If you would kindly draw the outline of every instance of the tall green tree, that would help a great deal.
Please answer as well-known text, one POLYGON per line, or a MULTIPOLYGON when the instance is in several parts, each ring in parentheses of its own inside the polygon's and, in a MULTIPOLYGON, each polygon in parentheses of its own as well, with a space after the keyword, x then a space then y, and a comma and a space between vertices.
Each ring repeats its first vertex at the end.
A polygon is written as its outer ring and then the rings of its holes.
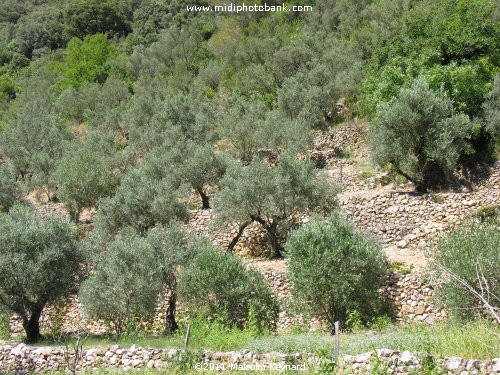
POLYGON ((124 14, 121 12, 117 2, 112 0, 110 1, 86 0, 76 0, 68 4, 64 15, 66 32, 70 37, 74 37, 82 39, 88 35, 99 34, 105 34, 110 37, 127 35, 131 30, 130 25, 124 14))
POLYGON ((64 62, 55 64, 55 69, 59 69, 62 77, 62 81, 60 85, 63 89, 69 87, 79 88, 82 84, 91 82, 104 83, 110 73, 110 67, 109 60, 117 56, 116 48, 107 38, 105 34, 86 35, 84 39, 72 38, 69 42, 67 48, 67 54, 65 57, 64 62))
POLYGON ((37 7, 31 12, 21 18, 16 26, 16 40, 19 52, 29 58, 36 57, 65 46, 68 39, 65 33, 64 28, 63 12, 58 6, 45 5, 37 7))

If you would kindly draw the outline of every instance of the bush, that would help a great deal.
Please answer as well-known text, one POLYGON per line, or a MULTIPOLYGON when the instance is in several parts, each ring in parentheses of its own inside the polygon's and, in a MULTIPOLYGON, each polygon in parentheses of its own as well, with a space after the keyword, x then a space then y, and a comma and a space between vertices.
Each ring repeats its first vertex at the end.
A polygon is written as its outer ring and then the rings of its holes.
POLYGON ((43 308, 49 303, 53 303, 63 296, 75 291, 85 258, 76 241, 77 232, 68 221, 60 217, 50 216, 46 218, 39 217, 29 206, 14 205, 8 214, 0 214, 0 307, 21 316, 29 343, 40 340, 39 321, 43 308))
POLYGON ((446 236, 440 239, 437 244, 434 260, 438 266, 436 276, 444 282, 436 283, 436 297, 443 303, 452 314, 463 319, 470 319, 478 316, 490 314, 490 310, 460 282, 455 278, 457 277, 465 282, 484 297, 496 310, 497 315, 500 310, 500 281, 497 267, 500 263, 500 233, 498 229, 500 222, 498 218, 493 217, 483 222, 470 221, 455 229, 446 236))
POLYGON ((313 222, 292 233, 286 245, 288 276, 292 284, 292 294, 295 300, 300 303, 305 311, 325 319, 333 327, 334 321, 340 321, 344 326, 353 314, 360 314, 361 320, 365 323, 369 321, 371 317, 380 312, 381 304, 377 291, 382 277, 387 269, 387 263, 380 245, 372 239, 358 232, 338 214, 334 214, 328 218, 322 221, 313 222))
POLYGON ((235 325, 241 328, 250 325, 260 331, 275 329, 277 320, 278 306, 274 296, 262 275, 254 270, 246 270, 240 259, 232 254, 225 254, 212 247, 201 252, 190 267, 181 275, 179 283, 179 295, 181 299, 189 307, 190 311, 195 311, 198 315, 213 319, 227 326, 235 325))
POLYGON ((452 106, 452 101, 441 92, 433 92, 423 79, 416 79, 410 89, 402 89, 396 99, 390 103, 379 105, 375 119, 371 124, 369 138, 373 161, 382 167, 388 164, 399 174, 403 176, 413 183, 418 191, 426 191, 428 187, 445 183, 450 180, 455 169, 460 165, 461 157, 473 153, 470 141, 473 130, 468 116, 455 113, 452 106))

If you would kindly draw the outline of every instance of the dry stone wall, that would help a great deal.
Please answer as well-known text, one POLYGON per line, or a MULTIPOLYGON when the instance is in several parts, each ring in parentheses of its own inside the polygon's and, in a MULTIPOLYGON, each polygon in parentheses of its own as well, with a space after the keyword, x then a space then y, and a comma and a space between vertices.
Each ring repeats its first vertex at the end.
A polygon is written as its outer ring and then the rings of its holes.
MULTIPOLYGON (((39 373, 64 370, 68 362, 80 372, 96 370, 100 368, 112 368, 124 371, 137 370, 143 368, 158 369, 167 367, 177 360, 185 353, 177 349, 168 349, 142 348, 135 345, 129 348, 122 348, 116 345, 106 348, 94 348, 84 350, 76 361, 72 350, 48 347, 33 347, 20 344, 14 346, 10 345, 0 346, 0 373, 26 374, 35 372, 39 373)), ((244 370, 295 369, 312 372, 320 364, 320 359, 310 354, 253 353, 247 350, 227 352, 202 351, 198 353, 193 368, 203 370, 244 370)), ((348 355, 342 356, 339 364, 344 373, 359 374, 369 374, 371 369, 383 367, 393 374, 406 374, 421 368, 424 358, 429 362, 430 356, 421 353, 415 354, 410 352, 385 349, 380 349, 375 353, 367 353, 354 356, 348 355)), ((470 360, 454 357, 433 359, 435 366, 448 374, 472 375, 481 374, 491 375, 500 373, 500 357, 489 361, 470 360)))
POLYGON ((401 249, 410 247, 423 249, 429 246, 436 235, 462 222, 464 218, 480 208, 500 204, 500 166, 494 166, 491 171, 491 175, 487 181, 471 193, 459 193, 453 192, 434 194, 416 194, 409 192, 388 192, 360 194, 348 194, 340 196, 341 206, 347 217, 353 221, 360 230, 377 235, 383 242, 385 246, 395 246, 401 249))

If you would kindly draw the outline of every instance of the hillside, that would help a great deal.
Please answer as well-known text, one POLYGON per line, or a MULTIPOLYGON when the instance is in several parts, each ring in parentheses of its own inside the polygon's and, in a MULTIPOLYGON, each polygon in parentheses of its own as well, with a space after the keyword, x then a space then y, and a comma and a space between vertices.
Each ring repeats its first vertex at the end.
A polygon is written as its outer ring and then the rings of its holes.
POLYGON ((254 4, 257 10, 234 11, 214 0, 5 0, 0 3, 0 340, 0 372, 63 371, 97 370, 104 363, 120 371, 144 367, 176 372, 193 371, 194 360, 208 364, 307 362, 309 372, 430 373, 499 373, 500 273, 499 213, 500 209, 500 26, 497 0, 308 0, 287 4, 254 4), (346 342, 341 345, 343 370, 331 355, 332 335, 340 332, 346 342), (206 354, 177 352, 191 326, 193 348, 206 354), (165 349, 119 348, 114 344, 158 346, 165 349), (80 360, 80 338, 92 346, 80 360))

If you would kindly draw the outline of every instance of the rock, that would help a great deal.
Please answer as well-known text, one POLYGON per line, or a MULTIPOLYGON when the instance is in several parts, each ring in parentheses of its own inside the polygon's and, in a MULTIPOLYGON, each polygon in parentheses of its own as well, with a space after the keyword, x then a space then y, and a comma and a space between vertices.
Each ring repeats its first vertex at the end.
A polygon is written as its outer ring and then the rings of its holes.
POLYGON ((491 365, 492 371, 495 373, 500 373, 500 358, 494 358, 493 360, 492 358, 491 365))
POLYGON ((377 351, 377 355, 380 357, 390 357, 393 353, 393 351, 389 349, 378 349, 377 351))
POLYGON ((459 374, 466 369, 467 362, 464 359, 456 357, 451 357, 444 360, 444 367, 455 374, 459 374))
POLYGON ((401 240, 397 242, 396 245, 397 246, 400 248, 406 248, 408 246, 408 242, 405 240, 401 240))
POLYGON ((403 351, 400 356, 399 359, 400 362, 406 364, 415 364, 416 360, 416 358, 411 352, 407 351, 403 351))

